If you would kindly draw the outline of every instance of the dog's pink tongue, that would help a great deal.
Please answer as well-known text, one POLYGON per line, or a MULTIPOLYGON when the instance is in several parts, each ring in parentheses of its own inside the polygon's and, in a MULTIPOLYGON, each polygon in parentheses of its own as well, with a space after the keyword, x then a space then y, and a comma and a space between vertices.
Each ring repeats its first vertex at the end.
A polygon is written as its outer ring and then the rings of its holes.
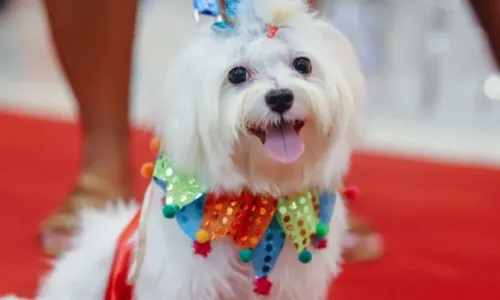
POLYGON ((272 157, 278 161, 282 163, 292 163, 298 159, 301 155, 305 149, 305 145, 296 132, 293 127, 293 124, 289 123, 279 127, 271 126, 266 130, 266 138, 264 146, 268 154, 272 157))

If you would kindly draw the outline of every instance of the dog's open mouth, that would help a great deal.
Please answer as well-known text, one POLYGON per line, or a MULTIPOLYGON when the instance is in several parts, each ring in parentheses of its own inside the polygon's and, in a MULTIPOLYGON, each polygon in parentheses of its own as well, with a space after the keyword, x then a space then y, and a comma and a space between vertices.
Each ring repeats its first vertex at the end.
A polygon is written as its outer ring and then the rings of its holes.
POLYGON ((267 153, 273 158, 282 163, 293 163, 301 156, 305 148, 305 146, 299 135, 301 130, 305 124, 305 121, 301 120, 294 120, 290 121, 283 121, 278 124, 269 125, 265 127, 253 126, 248 126, 248 131, 257 137, 261 140, 267 153))

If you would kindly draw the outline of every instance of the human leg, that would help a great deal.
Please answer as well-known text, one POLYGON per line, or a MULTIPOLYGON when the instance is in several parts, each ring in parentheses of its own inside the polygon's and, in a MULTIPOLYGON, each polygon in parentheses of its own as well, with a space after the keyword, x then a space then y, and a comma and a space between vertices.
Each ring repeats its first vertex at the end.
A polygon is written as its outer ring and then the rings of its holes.
POLYGON ((480 24, 484 30, 488 38, 489 43, 492 54, 498 66, 500 66, 500 1, 496 0, 469 0, 472 7, 480 24))
POLYGON ((67 235, 74 231, 76 224, 75 211, 84 204, 103 206, 110 199, 129 196, 131 190, 129 158, 129 98, 132 49, 136 16, 136 0, 71 0, 65 1, 45 0, 53 41, 63 70, 74 93, 79 109, 83 142, 83 166, 74 191, 62 210, 48 218, 43 227, 43 245, 46 251, 56 255, 67 246, 67 235))

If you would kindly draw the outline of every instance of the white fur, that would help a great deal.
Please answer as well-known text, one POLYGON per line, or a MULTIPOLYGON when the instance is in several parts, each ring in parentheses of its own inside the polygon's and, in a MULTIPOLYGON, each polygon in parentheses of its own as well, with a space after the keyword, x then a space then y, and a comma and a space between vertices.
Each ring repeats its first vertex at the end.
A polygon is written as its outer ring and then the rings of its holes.
POLYGON ((109 270, 111 266, 117 240, 121 232, 135 214, 138 209, 137 205, 126 206, 122 203, 108 208, 103 211, 92 209, 84 209, 81 213, 81 232, 74 242, 74 250, 68 252, 54 263, 53 271, 43 280, 36 299, 42 300, 97 299, 102 299, 106 288, 109 270))
MULTIPOLYGON (((194 38, 192 43, 178 58, 170 70, 165 83, 165 96, 152 106, 158 131, 169 154, 180 171, 199 174, 202 181, 212 190, 239 190, 246 186, 256 193, 263 192, 280 195, 308 188, 333 189, 347 170, 365 93, 364 81, 351 45, 338 31, 306 10, 306 6, 301 0, 255 0, 255 9, 250 9, 253 1, 243 0, 239 21, 239 34, 235 36, 216 34, 210 30, 202 31, 194 38), (300 134, 306 146, 305 153, 295 162, 286 166, 267 157, 260 140, 246 131, 247 124, 267 124, 279 122, 279 118, 271 113, 264 101, 265 92, 277 87, 291 88, 295 96, 293 107, 284 115, 285 119, 303 119, 308 120, 300 134), (252 70, 251 80, 236 87, 227 81, 227 72, 238 64, 252 70), (312 61, 313 71, 310 76, 304 77, 292 70, 291 63, 297 56, 306 56, 312 61), (285 25, 273 39, 266 38, 260 22, 256 22, 255 13, 262 20, 268 20, 285 25)), ((241 264, 237 258, 237 252, 231 240, 215 241, 208 259, 193 255, 192 242, 179 228, 176 222, 163 219, 161 211, 161 191, 153 183, 146 194, 149 214, 144 220, 147 241, 144 260, 135 287, 135 300, 182 300, 259 299, 252 291, 252 273, 248 265, 241 264)), ((116 241, 121 230, 135 212, 135 207, 121 206, 104 212, 87 210, 83 212, 81 234, 73 250, 56 262, 54 271, 46 278, 36 300, 101 300, 103 296, 116 241)), ((288 242, 269 278, 275 284, 269 300, 319 300, 325 298, 331 277, 338 273, 341 250, 341 239, 346 227, 346 214, 343 201, 339 196, 330 226, 329 248, 318 251, 313 250, 313 261, 305 266, 297 260, 297 252, 288 242)))

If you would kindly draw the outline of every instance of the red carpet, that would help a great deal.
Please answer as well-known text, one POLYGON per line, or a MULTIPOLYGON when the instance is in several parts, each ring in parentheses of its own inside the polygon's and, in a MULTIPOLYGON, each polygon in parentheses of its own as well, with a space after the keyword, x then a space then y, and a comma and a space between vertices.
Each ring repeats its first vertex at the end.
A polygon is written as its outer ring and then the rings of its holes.
MULTIPOLYGON (((369 217, 385 237, 387 254, 382 260, 368 264, 348 265, 332 290, 332 299, 341 300, 427 300, 431 299, 450 300, 500 299, 500 171, 483 168, 444 165, 394 158, 360 154, 354 157, 351 181, 361 188, 362 196, 351 208, 369 217)), ((57 207, 68 192, 79 166, 78 153, 79 145, 78 128, 74 125, 0 114, 0 155, 2 159, 0 177, 0 230, 2 241, 0 260, 0 294, 14 292, 31 297, 36 286, 37 279, 47 268, 47 260, 40 254, 37 238, 37 229, 44 216, 57 207)), ((134 132, 133 145, 136 170, 143 161, 151 158, 148 148, 149 137, 146 133, 134 132)), ((145 182, 137 178, 139 192, 143 190, 145 182)))

